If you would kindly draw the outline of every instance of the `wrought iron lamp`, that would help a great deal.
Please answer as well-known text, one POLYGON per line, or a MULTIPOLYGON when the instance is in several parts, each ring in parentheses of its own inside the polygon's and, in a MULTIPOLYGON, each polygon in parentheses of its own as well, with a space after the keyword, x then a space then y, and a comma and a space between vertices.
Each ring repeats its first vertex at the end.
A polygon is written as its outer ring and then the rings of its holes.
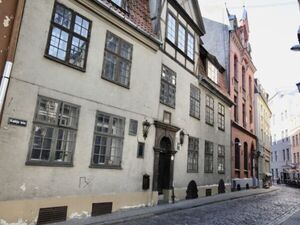
POLYGON ((180 145, 183 145, 184 141, 184 136, 185 134, 183 130, 181 130, 179 134, 179 137, 180 145))
POLYGON ((150 122, 148 122, 147 120, 142 123, 143 129, 143 135, 144 139, 146 139, 148 135, 149 129, 151 125, 150 122))

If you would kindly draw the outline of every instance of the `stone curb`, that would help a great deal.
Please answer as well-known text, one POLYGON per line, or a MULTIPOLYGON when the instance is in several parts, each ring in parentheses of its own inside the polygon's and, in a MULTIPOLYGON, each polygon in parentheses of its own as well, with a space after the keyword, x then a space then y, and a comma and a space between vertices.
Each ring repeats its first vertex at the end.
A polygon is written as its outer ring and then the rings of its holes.
POLYGON ((165 214, 170 212, 179 211, 183 210, 216 203, 248 197, 257 195, 261 195, 279 190, 281 189, 273 186, 272 188, 268 189, 256 189, 245 191, 236 192, 232 192, 224 194, 216 195, 208 197, 191 200, 186 200, 178 202, 174 204, 159 205, 152 207, 147 207, 135 209, 131 209, 127 211, 120 211, 105 215, 97 217, 92 217, 80 219, 73 219, 63 222, 59 223, 55 223, 52 225, 101 225, 118 224, 126 222, 145 218, 157 215, 165 214))

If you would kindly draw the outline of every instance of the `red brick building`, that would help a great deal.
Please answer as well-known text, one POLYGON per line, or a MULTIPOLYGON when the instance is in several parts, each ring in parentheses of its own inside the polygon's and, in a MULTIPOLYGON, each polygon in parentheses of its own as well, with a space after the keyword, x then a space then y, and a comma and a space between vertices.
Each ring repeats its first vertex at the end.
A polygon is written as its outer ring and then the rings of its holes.
POLYGON ((245 188, 257 185, 256 179, 257 169, 257 157, 258 155, 255 149, 256 144, 256 140, 254 124, 254 74, 256 70, 251 58, 251 48, 249 42, 249 29, 247 13, 244 7, 243 15, 238 24, 236 15, 231 15, 227 10, 231 28, 229 32, 229 46, 230 51, 228 80, 230 84, 229 93, 235 104, 232 110, 232 173, 233 189, 245 188))

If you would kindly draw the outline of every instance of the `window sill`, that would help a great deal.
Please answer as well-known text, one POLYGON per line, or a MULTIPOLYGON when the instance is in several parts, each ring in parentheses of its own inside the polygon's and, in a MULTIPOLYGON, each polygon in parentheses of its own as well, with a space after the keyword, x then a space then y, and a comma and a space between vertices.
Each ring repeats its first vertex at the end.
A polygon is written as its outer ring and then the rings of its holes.
POLYGON ((214 123, 210 123, 206 121, 206 124, 213 127, 214 125, 214 123))
POLYGON ((64 65, 71 68, 78 70, 82 72, 86 72, 86 68, 84 66, 83 68, 75 66, 64 61, 58 59, 47 54, 45 54, 44 57, 48 59, 64 65))
POLYGON ((187 173, 198 173, 198 171, 194 170, 187 170, 187 173))
POLYGON ((218 171, 218 174, 225 174, 225 172, 223 171, 218 171))
POLYGON ((30 166, 39 166, 56 167, 73 167, 73 163, 66 163, 54 162, 34 161, 30 160, 32 161, 27 161, 26 160, 25 165, 30 166))
POLYGON ((88 167, 90 168, 97 169, 111 169, 122 170, 122 167, 120 166, 106 165, 100 165, 92 164, 88 167))
POLYGON ((124 88, 129 89, 130 89, 129 85, 127 86, 117 82, 113 80, 111 80, 107 78, 102 75, 101 74, 101 78, 107 81, 117 85, 124 88))
POLYGON ((191 117, 200 121, 200 117, 195 116, 191 114, 190 115, 191 117))
POLYGON ((212 174, 214 172, 212 171, 204 171, 204 173, 207 173, 212 174))
POLYGON ((218 127, 218 130, 225 132, 225 129, 218 127))
POLYGON ((172 106, 164 102, 160 101, 160 103, 173 109, 175 109, 175 106, 176 105, 172 106))

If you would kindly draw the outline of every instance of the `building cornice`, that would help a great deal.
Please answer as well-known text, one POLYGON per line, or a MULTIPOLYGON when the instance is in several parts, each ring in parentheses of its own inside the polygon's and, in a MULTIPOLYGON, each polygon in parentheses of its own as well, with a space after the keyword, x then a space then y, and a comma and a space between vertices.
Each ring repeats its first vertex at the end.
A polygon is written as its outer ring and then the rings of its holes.
POLYGON ((250 136, 255 139, 257 139, 256 135, 252 133, 243 127, 239 125, 239 124, 234 121, 231 121, 232 127, 234 127, 238 129, 244 133, 250 136))
POLYGON ((229 96, 227 96, 219 90, 220 88, 220 87, 214 84, 210 81, 208 77, 200 75, 199 81, 199 85, 203 86, 205 88, 213 94, 222 100, 230 107, 233 105, 234 105, 234 103, 229 96))

